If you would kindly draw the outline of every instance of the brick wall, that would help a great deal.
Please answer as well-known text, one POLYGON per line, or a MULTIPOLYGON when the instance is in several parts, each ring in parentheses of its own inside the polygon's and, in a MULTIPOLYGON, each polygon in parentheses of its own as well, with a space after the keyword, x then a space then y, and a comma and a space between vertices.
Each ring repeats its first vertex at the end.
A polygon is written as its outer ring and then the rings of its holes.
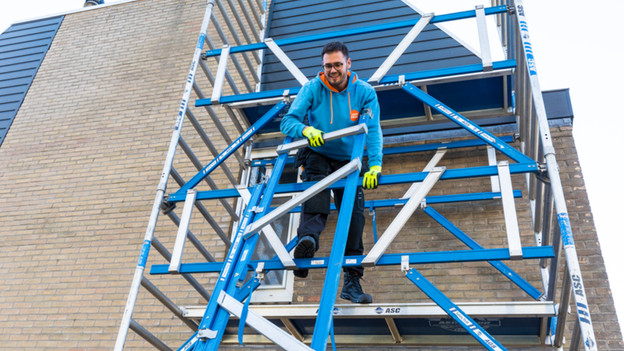
MULTIPOLYGON (((551 129, 551 133, 557 150, 557 158, 560 169, 562 182, 578 255, 590 309, 594 329, 598 343, 598 350, 620 350, 624 349, 620 324, 615 313, 612 295, 607 278, 618 279, 618 277, 607 277, 606 271, 598 239, 578 157, 572 134, 572 127, 560 127, 551 129)), ((568 322, 568 336, 572 327, 568 322)))
MULTIPOLYGON (((53 350, 110 350, 114 344, 166 153, 205 7, 205 1, 145 0, 71 14, 66 16, 0 151, 0 194, 2 198, 0 226, 0 348, 15 350, 30 348, 53 350)), ((160 326, 149 330, 158 335, 167 329, 172 313, 163 311, 161 304, 142 289, 135 317, 160 326)), ((158 227, 161 240, 169 246, 176 229, 163 215, 158 227)), ((192 165, 181 156, 175 167, 189 180, 192 165)), ((131 331, 127 343, 129 349, 150 347, 131 331)), ((197 148, 198 140, 189 124, 188 143, 197 148)), ((183 303, 190 291, 182 291, 172 295, 183 303)), ((216 133, 204 116, 197 115, 210 131, 216 133)), ((161 257, 152 249, 151 263, 161 257)), ((168 287, 154 278, 155 283, 166 292, 168 287)), ((205 161, 207 152, 198 152, 198 156, 205 161)), ((170 285, 187 283, 176 279, 170 285)), ((195 297, 185 302, 200 303, 195 297)), ((187 337, 175 335, 176 341, 187 337)))
MULTIPOLYGON (((0 151, 0 214, 0 345, 7 350, 31 348, 50 350, 110 350, 114 344, 165 156, 205 6, 204 0, 143 0, 67 15, 0 151)), ((571 134, 569 126, 552 131, 558 149, 562 177, 600 350, 620 350, 624 348, 571 134)), ((427 265, 418 269, 454 300, 482 301, 487 299, 520 300, 527 297, 484 263, 427 265)), ((486 247, 500 246, 506 238, 500 203, 494 200, 476 203, 436 205, 436 209, 486 247)), ((391 247, 391 251, 449 250, 466 248, 419 210, 391 247)), ((142 288, 133 317, 170 346, 179 346, 192 332, 142 288)), ((414 302, 428 301, 401 273, 397 266, 367 269, 364 287, 379 301, 403 301, 407 293, 414 302)), ((178 305, 198 305, 206 302, 179 276, 147 276, 178 305)), ((432 153, 387 157, 383 169, 387 174, 422 170, 432 153)), ((308 280, 296 280, 294 302, 318 302, 323 276, 322 271, 312 271, 308 280)), ((473 151, 450 151, 440 164, 455 167, 488 164, 484 147, 473 151)), ((220 261, 225 247, 197 213, 190 228, 220 261)), ((445 182, 435 187, 432 194, 489 190, 489 178, 476 180, 445 182)), ((529 212, 526 198, 516 200, 524 245, 533 246, 529 212)), ((204 163, 212 157, 187 121, 182 135, 204 163)), ((172 249, 176 227, 162 214, 155 235, 167 248, 172 249)), ((230 219, 216 201, 203 202, 227 234, 230 219)), ((219 151, 225 147, 206 113, 195 113, 219 151)), ((536 265, 508 264, 536 286, 541 285, 536 265)), ((195 169, 179 149, 174 166, 187 181, 195 174, 195 169)), ((367 193, 368 199, 398 197, 407 189, 407 185, 367 193)), ((142 338, 129 331, 126 350, 152 349, 142 338)), ((389 225, 397 209, 378 210, 379 235, 389 225)), ((331 228, 323 237, 321 255, 329 255, 331 228)), ((220 170, 213 177, 219 187, 229 187, 229 182, 220 170)), ((152 248, 148 266, 167 262, 152 248)), ((210 287, 216 275, 197 275, 198 282, 210 287)), ((365 236, 366 248, 372 247, 370 216, 365 236)), ((514 188, 524 189, 524 177, 514 175, 514 188)), ((217 110, 226 128, 234 129, 224 113, 217 110)), ((188 260, 200 259, 193 249, 188 249, 188 260)), ((239 174, 236 162, 228 163, 235 174, 239 174)), ((172 179, 169 187, 177 188, 172 179)))

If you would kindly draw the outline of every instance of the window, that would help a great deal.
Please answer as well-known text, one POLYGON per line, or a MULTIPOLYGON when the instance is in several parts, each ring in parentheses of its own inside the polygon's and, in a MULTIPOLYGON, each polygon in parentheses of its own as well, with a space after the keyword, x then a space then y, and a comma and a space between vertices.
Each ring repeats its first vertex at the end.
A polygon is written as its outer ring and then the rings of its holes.
MULTIPOLYGON (((260 287, 253 293, 251 302, 292 302, 294 277, 292 271, 284 270, 265 272, 264 279, 260 287)), ((299 224, 299 213, 290 213, 274 221, 271 225, 284 245, 296 236, 296 231, 299 224)), ((264 235, 260 235, 252 260, 267 260, 275 257, 275 252, 264 235)), ((272 171, 272 165, 266 165, 266 166, 252 167, 249 174, 248 186, 252 186, 258 182, 264 177, 270 175, 272 171)), ((284 169, 280 178, 280 184, 298 182, 299 177, 298 170, 293 167, 292 164, 287 164, 284 169)), ((275 208, 284 203, 297 194, 287 193, 285 194, 275 194, 270 207, 275 208)))

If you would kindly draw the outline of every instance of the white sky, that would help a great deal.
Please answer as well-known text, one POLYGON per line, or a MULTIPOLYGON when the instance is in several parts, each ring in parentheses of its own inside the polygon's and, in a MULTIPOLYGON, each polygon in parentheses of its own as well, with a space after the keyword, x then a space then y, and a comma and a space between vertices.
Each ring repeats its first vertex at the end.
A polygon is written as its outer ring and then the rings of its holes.
MULTIPOLYGON (((542 90, 569 88, 574 112, 574 136, 589 197, 620 321, 624 321, 624 281, 619 274, 618 267, 624 267, 624 255, 618 251, 624 247, 624 231, 619 225, 618 216, 622 215, 624 192, 621 180, 624 168, 618 149, 624 127, 622 112, 615 108, 615 102, 622 98, 622 88, 617 88, 624 79, 623 69, 618 68, 624 60, 624 47, 621 37, 621 15, 624 11, 624 1, 605 0, 588 8, 587 1, 575 0, 525 0, 524 3, 542 90)), ((0 33, 16 22, 82 8, 84 0, 0 0, 0 33)), ((413 0, 422 11, 440 14, 466 10, 483 1, 469 0, 449 0, 443 1, 413 0)), ((471 46, 478 50, 478 42, 473 37, 471 46)), ((119 2, 110 0, 106 4, 119 2)), ((453 29, 447 23, 446 28, 453 29)), ((457 34, 464 34, 464 29, 457 34)))

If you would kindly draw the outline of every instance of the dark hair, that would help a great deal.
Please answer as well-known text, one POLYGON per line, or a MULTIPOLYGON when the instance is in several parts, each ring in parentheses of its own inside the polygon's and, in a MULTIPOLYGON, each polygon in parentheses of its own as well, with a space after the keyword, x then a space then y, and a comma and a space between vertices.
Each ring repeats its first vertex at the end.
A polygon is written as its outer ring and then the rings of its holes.
POLYGON ((336 52, 338 51, 342 52, 346 59, 350 58, 349 57, 349 53, 348 49, 345 44, 339 41, 335 41, 333 42, 327 43, 323 48, 321 56, 322 59, 325 54, 330 53, 336 52))

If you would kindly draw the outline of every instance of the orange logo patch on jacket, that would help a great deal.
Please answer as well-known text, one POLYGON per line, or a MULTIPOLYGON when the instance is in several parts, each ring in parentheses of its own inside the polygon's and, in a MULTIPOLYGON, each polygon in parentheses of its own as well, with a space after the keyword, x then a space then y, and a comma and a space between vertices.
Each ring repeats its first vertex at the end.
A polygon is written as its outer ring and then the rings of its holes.
POLYGON ((350 115, 351 122, 352 121, 357 121, 359 118, 359 111, 355 110, 351 110, 350 115))

